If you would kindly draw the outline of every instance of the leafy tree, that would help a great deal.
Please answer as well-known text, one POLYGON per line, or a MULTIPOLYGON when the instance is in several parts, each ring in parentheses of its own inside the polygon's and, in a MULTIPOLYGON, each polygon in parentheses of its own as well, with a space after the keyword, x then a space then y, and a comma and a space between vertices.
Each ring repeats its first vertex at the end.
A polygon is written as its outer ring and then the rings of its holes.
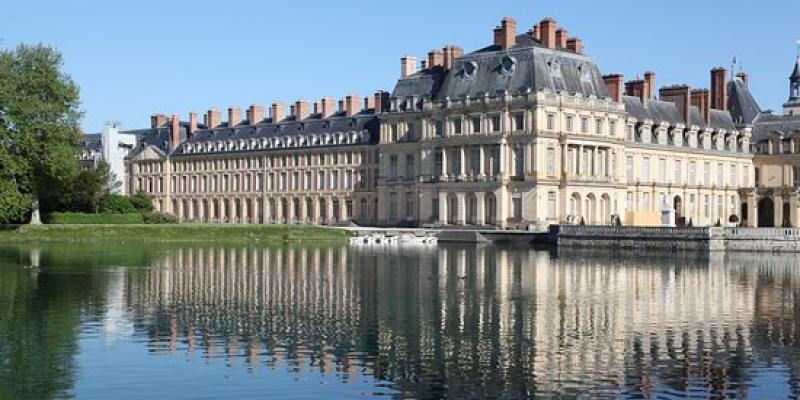
POLYGON ((111 172, 110 167, 105 161, 100 161, 95 169, 81 171, 65 185, 64 192, 54 208, 60 211, 89 212, 94 213, 99 212, 103 199, 111 195, 119 183, 115 180, 114 174, 111 172))
POLYGON ((99 211, 100 213, 123 214, 137 213, 137 210, 133 205, 129 197, 118 195, 110 195, 102 198, 100 202, 99 211))
POLYGON ((153 211, 152 198, 145 192, 140 190, 137 193, 130 197, 130 201, 133 206, 138 212, 143 213, 148 213, 153 211))
POLYGON ((55 207, 58 203, 65 184, 78 174, 76 159, 80 130, 78 124, 81 117, 78 86, 61 69, 63 62, 61 55, 52 48, 42 45, 20 45, 14 50, 0 50, 0 108, 2 112, 0 123, 0 197, 0 222, 19 222, 30 212, 30 223, 40 223, 40 207, 45 210, 55 207))

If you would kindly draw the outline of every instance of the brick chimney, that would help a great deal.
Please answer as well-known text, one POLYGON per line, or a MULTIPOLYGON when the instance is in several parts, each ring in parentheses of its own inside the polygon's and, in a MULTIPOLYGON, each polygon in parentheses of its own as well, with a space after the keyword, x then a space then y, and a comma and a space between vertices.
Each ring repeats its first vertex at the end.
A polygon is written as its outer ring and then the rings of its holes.
POLYGON ((503 49, 507 49, 513 47, 516 43, 516 21, 510 17, 506 17, 501 20, 501 25, 494 29, 494 44, 501 47, 503 49))
POLYGON ((539 25, 539 29, 541 38, 541 42, 542 46, 546 47, 551 49, 556 47, 556 21, 549 17, 542 20, 539 25))
POLYGON ((566 45, 567 49, 576 53, 577 54, 583 54, 583 47, 582 40, 578 38, 568 38, 567 41, 566 45))
POLYGON ((308 118, 310 114, 310 103, 305 100, 297 100, 294 105, 294 112, 295 120, 299 121, 308 118))
POLYGON ((285 119, 286 115, 286 105, 282 102, 276 102, 271 105, 269 114, 272 124, 280 122, 285 119))
POLYGON ((568 34, 566 29, 562 28, 558 28, 556 31, 556 47, 562 49, 566 49, 567 47, 567 40, 568 34))
POLYGON ((206 114, 204 121, 207 129, 211 129, 215 128, 219 126, 221 121, 221 115, 219 109, 209 109, 206 114))
POLYGON ((711 108, 719 110, 727 110, 727 69, 720 67, 718 67, 711 70, 711 108))
POLYGON ((344 104, 345 112, 347 116, 351 116, 356 114, 360 111, 361 103, 361 98, 357 95, 348 95, 344 100, 344 104))
POLYGON ((373 96, 374 100, 375 108, 375 112, 378 113, 388 111, 389 107, 389 93, 385 91, 376 91, 373 96))
POLYGON ((176 148, 180 142, 180 118, 178 114, 172 114, 170 121, 170 125, 171 141, 170 146, 173 151, 176 148))
POLYGON ((372 96, 366 96, 364 99, 364 106, 363 108, 365 111, 370 110, 374 110, 375 106, 375 98, 372 96))
POLYGON ((240 107, 237 106, 233 106, 228 108, 228 127, 234 127, 242 122, 242 111, 240 107))
POLYGON ((738 73, 735 76, 741 80, 745 88, 748 88, 749 79, 749 75, 743 71, 738 73))
POLYGON ((401 58, 401 78, 405 78, 416 73, 417 63, 417 58, 412 55, 406 55, 401 58))
POLYGON ((195 133, 198 129, 198 116, 196 112, 193 111, 189 113, 189 125, 187 130, 187 134, 189 138, 193 137, 195 133))
POLYGON ((427 69, 432 69, 438 66, 442 66, 444 63, 444 54, 442 50, 434 49, 428 53, 428 56, 426 66, 427 69))
POLYGON ((604 75, 603 79, 608 89, 609 95, 614 102, 621 103, 623 100, 623 75, 619 74, 612 74, 608 75, 604 75))
POLYGON ((691 91, 691 105, 698 108, 702 117, 706 124, 710 124, 710 91, 707 89, 695 89, 691 91))
POLYGON ((661 100, 674 103, 687 126, 690 122, 690 89, 688 85, 676 85, 674 86, 664 87, 660 89, 659 93, 661 100))
POLYGON ((254 125, 260 122, 264 119, 264 107, 259 105, 251 104, 248 109, 247 114, 247 119, 250 125, 254 125))
POLYGON ((151 115, 151 128, 157 128, 163 125, 167 120, 167 116, 163 114, 157 113, 151 115))
POLYGON ((456 59, 463 56, 463 49, 457 46, 450 45, 443 48, 444 57, 443 62, 443 66, 445 70, 449 70, 453 68, 456 59))
POLYGON ((539 41, 541 40, 541 34, 539 25, 534 25, 531 30, 527 31, 530 38, 534 40, 539 41))
POLYGON ((625 83, 625 95, 630 96, 638 97, 642 103, 642 104, 646 104, 647 100, 648 100, 645 95, 646 94, 645 85, 646 85, 644 80, 633 80, 625 83))
POLYGON ((328 118, 336 112, 334 99, 331 97, 325 97, 320 100, 320 111, 319 109, 320 117, 324 119, 328 118))
POLYGON ((654 98, 656 84, 655 73, 652 71, 646 71, 644 74, 644 96, 646 100, 650 100, 654 98))

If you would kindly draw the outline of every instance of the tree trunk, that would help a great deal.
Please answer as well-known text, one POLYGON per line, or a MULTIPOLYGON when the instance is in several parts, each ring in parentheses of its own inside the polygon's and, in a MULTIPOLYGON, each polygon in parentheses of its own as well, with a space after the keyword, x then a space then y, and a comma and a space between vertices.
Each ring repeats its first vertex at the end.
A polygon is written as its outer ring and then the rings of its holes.
POLYGON ((38 196, 33 199, 31 218, 29 224, 32 225, 40 225, 42 224, 40 216, 39 203, 38 196))

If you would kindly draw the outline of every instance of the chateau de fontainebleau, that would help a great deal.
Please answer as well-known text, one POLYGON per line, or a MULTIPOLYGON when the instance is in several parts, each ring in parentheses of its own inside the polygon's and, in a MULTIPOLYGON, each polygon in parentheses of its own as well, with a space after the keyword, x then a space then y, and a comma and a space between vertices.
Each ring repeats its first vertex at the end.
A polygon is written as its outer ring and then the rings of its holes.
POLYGON ((149 129, 122 131, 109 127, 101 134, 84 135, 80 162, 90 166, 101 158, 108 159, 127 193, 143 191, 152 196, 155 210, 174 214, 182 221, 263 224, 355 224, 371 226, 453 226, 511 229, 567 223, 645 225, 658 222, 663 209, 673 210, 677 225, 705 226, 735 222, 748 226, 800 225, 798 186, 800 179, 800 57, 795 61, 789 81, 789 98, 780 114, 762 110, 748 89, 748 74, 721 68, 711 69, 709 88, 695 89, 683 84, 656 88, 656 74, 647 71, 642 78, 626 82, 621 74, 605 74, 584 51, 583 43, 548 17, 529 29, 519 29, 514 19, 505 17, 493 31, 493 43, 469 53, 454 45, 430 51, 420 63, 415 56, 402 56, 400 77, 392 91, 378 91, 364 98, 352 94, 338 101, 326 96, 315 102, 274 103, 269 106, 229 107, 226 122, 216 108, 206 111, 202 123, 193 111, 185 122, 177 115, 153 114, 149 129))

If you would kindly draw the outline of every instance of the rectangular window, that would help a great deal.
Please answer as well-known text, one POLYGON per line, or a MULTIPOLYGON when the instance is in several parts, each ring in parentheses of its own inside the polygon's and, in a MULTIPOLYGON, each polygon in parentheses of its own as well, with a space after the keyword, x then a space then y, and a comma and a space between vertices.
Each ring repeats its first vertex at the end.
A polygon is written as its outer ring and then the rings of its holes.
POLYGON ((707 219, 709 217, 710 211, 710 196, 708 195, 704 195, 704 215, 707 219))
POLYGON ((608 132, 610 136, 616 136, 617 124, 615 123, 617 122, 612 120, 612 121, 609 122, 609 132, 608 132))
POLYGON ((462 124, 461 119, 452 119, 452 122, 453 134, 457 134, 457 135, 462 133, 462 124))
POLYGON ((299 185, 300 176, 298 171, 294 171, 292 175, 292 190, 297 192, 299 185))
POLYGON ((553 114, 548 114, 547 117, 547 130, 553 131, 554 129, 555 131, 555 115, 553 114))
POLYGON ((689 164, 688 171, 687 184, 692 185, 696 185, 696 162, 694 161, 690 161, 689 164))
POLYGON ((479 117, 474 117, 472 118, 471 119, 471 133, 480 133, 481 131, 481 118, 479 117))
POLYGON ((649 211, 650 209, 650 204, 649 193, 643 193, 642 196, 642 201, 643 211, 649 211))
POLYGON ((330 185, 331 190, 338 190, 339 186, 338 177, 339 179, 339 172, 338 170, 334 170, 332 171, 331 172, 331 176, 330 181, 331 187, 330 185))
POLYGON ((407 192, 405 197, 406 203, 406 217, 410 219, 414 219, 414 197, 412 192, 407 192))
POLYGON ((724 203, 723 196, 719 195, 717 199, 717 216, 721 223, 724 216, 723 207, 724 203))
POLYGON ((674 165, 674 183, 678 185, 682 185, 682 162, 679 160, 675 160, 674 165))
POLYGON ((566 117, 565 126, 565 131, 568 132, 572 132, 573 128, 573 118, 572 116, 568 116, 566 117))
POLYGON ((703 182, 704 186, 710 186, 711 182, 710 181, 710 171, 711 167, 709 162, 705 162, 707 163, 704 163, 704 173, 703 182))
POLYGON ((547 148, 547 175, 551 177, 555 177, 555 149, 551 148, 547 148))
POLYGON ((353 175, 351 170, 347 170, 346 172, 345 170, 344 181, 344 189, 349 191, 352 186, 352 175, 353 175))
POLYGON ((660 158, 659 161, 659 183, 667 183, 667 163, 665 158, 660 158))
POLYGON ((320 191, 324 190, 325 186, 325 173, 324 171, 320 171, 318 172, 317 181, 317 190, 320 191))
POLYGON ((501 117, 498 115, 495 115, 491 116, 490 121, 491 126, 490 127, 492 132, 499 132, 501 129, 501 117))
POLYGON ((603 120, 601 119, 596 119, 595 122, 595 133, 598 135, 602 135, 603 131, 603 120))
POLYGON ((635 126, 632 125, 628 127, 627 133, 627 140, 631 142, 635 141, 635 126))
POLYGON ((581 133, 588 133, 589 128, 588 127, 588 118, 584 117, 582 117, 581 120, 581 133))
POLYGON ((444 133, 443 125, 442 121, 436 121, 434 124, 434 135, 437 137, 442 137, 444 133))
POLYGON ((412 154, 408 154, 406 155, 405 164, 405 178, 408 179, 412 179, 415 177, 414 160, 414 155, 412 154))
POLYGON ((551 191, 549 192, 548 193, 548 219, 553 220, 557 219, 556 218, 556 193, 552 191, 551 191))
POLYGON ((520 113, 517 114, 515 114, 513 118, 514 122, 514 130, 519 131, 525 130, 524 125, 524 114, 520 113))
POLYGON ((723 187, 724 185, 724 179, 723 164, 718 162, 717 167, 717 187, 723 187))
POLYGON ((398 165, 398 159, 397 155, 391 155, 389 161, 390 161, 389 170, 389 180, 393 180, 397 178, 398 169, 397 171, 398 165))
POLYGON ((626 199, 626 211, 633 211, 633 192, 627 192, 626 199))
POLYGON ((730 186, 736 187, 738 185, 737 166, 738 165, 732 164, 730 166, 730 183, 729 181, 730 186))
POLYGON ((522 219, 522 198, 513 198, 512 201, 512 208, 513 218, 518 221, 522 219))
POLYGON ((312 174, 310 171, 306 171, 304 175, 304 190, 308 191, 312 190, 312 174))
POLYGON ((630 185, 631 184, 635 183, 634 168, 634 157, 629 155, 626 159, 626 173, 627 181, 630 185))
POLYGON ((649 157, 644 157, 642 160, 642 182, 645 183, 649 183, 650 181, 650 161, 649 157))

